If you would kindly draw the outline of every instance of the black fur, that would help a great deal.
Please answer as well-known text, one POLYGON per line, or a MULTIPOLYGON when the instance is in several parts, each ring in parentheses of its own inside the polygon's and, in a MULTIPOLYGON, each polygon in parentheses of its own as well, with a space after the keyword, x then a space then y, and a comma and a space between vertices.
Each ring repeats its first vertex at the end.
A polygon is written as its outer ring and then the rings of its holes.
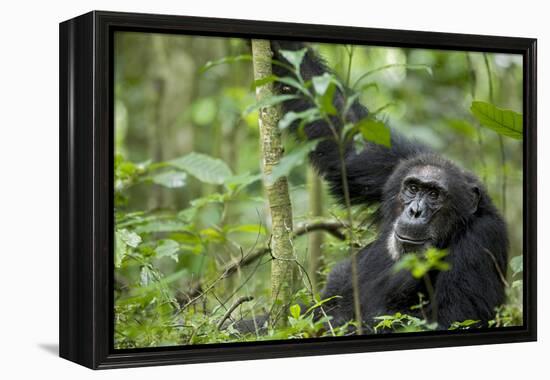
MULTIPOLYGON (((379 231, 378 238, 358 253, 360 296, 363 319, 369 322, 373 316, 398 312, 410 314, 415 314, 409 307, 418 303, 418 293, 427 294, 424 281, 414 279, 406 270, 396 273, 391 269, 395 263, 388 252, 387 241, 398 212, 397 198, 403 177, 415 166, 430 165, 442 168, 451 180, 449 196, 451 206, 446 211, 446 225, 442 225, 435 246, 449 251, 447 259, 451 266, 449 271, 430 274, 434 289, 437 308, 437 322, 442 327, 447 327, 454 321, 462 321, 468 319, 480 320, 484 324, 494 317, 494 311, 505 299, 504 285, 498 272, 506 273, 508 238, 505 224, 480 181, 473 175, 433 152, 425 146, 409 140, 392 131, 391 149, 370 143, 359 154, 350 146, 346 149, 345 160, 352 204, 381 204, 377 220, 379 231), (472 187, 480 194, 476 211, 472 213, 470 194, 472 187)), ((346 260, 335 267, 330 274, 321 297, 326 298, 337 295, 341 297, 330 303, 328 313, 333 319, 332 323, 339 325, 354 319, 350 261, 346 260)), ((343 197, 340 162, 336 143, 329 138, 320 143, 310 157, 313 165, 328 182, 333 195, 341 201, 343 197)), ((301 67, 301 74, 305 80, 329 71, 325 64, 312 49, 308 48, 301 67)), ((308 139, 331 136, 329 126, 322 120, 305 126, 305 134, 308 139)), ((272 41, 275 61, 287 62, 278 51, 303 49, 305 45, 294 42, 272 41)), ((357 101, 346 115, 347 121, 356 122, 369 115, 367 109, 357 101)), ((285 102, 283 106, 284 112, 305 110, 312 106, 306 101, 299 99, 285 102)), ((292 75, 281 65, 273 65, 274 73, 279 76, 292 75)), ((334 103, 337 108, 342 109, 344 94, 337 90, 334 103)), ((292 92, 291 88, 278 86, 280 92, 292 92)))

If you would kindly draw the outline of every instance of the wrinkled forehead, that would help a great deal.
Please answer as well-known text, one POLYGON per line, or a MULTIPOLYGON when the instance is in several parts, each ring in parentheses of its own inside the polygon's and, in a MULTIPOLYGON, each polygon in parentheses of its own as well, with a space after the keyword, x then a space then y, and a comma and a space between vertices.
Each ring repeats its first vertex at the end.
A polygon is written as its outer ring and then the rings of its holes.
POLYGON ((405 181, 411 180, 413 179, 422 183, 436 185, 440 187, 447 188, 449 180, 446 172, 441 168, 436 166, 428 165, 424 165, 420 166, 416 166, 411 169, 405 178, 405 181))

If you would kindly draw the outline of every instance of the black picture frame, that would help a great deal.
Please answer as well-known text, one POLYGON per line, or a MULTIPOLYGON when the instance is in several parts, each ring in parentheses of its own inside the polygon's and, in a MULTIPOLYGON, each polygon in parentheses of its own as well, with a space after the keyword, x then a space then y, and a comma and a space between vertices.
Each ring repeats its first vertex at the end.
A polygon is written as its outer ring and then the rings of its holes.
POLYGON ((313 355, 534 341, 537 336, 536 269, 537 213, 536 118, 536 39, 378 29, 241 20, 95 11, 60 23, 60 298, 60 356, 90 368, 96 369, 313 355), (116 351, 113 347, 113 230, 113 32, 132 31, 227 37, 291 39, 320 42, 492 52, 514 53, 523 55, 524 179, 524 325, 519 327, 452 332, 448 331, 349 337, 343 338, 294 340, 143 349, 116 351))

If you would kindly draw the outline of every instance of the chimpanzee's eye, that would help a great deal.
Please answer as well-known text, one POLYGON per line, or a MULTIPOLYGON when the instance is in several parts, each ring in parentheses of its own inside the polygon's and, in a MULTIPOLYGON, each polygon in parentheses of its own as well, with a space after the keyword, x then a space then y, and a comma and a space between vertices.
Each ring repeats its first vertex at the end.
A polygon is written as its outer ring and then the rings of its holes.
POLYGON ((413 193, 419 192, 418 191, 418 186, 414 184, 410 184, 408 187, 409 191, 413 193))
POLYGON ((429 196, 433 199, 437 199, 439 195, 439 192, 438 191, 434 189, 429 192, 429 196))

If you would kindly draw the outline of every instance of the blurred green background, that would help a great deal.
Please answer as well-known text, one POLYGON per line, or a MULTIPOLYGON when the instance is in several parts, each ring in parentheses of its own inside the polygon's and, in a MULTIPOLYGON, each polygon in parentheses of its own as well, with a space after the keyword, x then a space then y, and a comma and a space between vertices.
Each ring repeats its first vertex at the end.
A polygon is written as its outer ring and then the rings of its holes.
MULTIPOLYGON (((243 110, 255 103, 249 45, 246 40, 208 37, 125 32, 116 32, 115 37, 115 182, 116 189, 115 348, 124 348, 234 341, 239 339, 216 328, 215 324, 237 297, 253 294, 254 300, 239 307, 234 316, 246 316, 268 310, 270 302, 270 267, 267 260, 258 260, 224 279, 218 277, 228 265, 266 245, 269 238, 269 217, 261 182, 253 176, 261 172, 257 112, 243 117, 243 110), (192 171, 176 170, 168 163, 191 152, 198 152, 223 161, 207 162, 193 175, 192 171), (238 56, 242 58, 204 70, 206 63, 238 56), (238 179, 229 187, 218 180, 229 176, 238 179), (204 180, 204 173, 219 173, 223 176, 204 180)), ((496 205, 509 224, 510 258, 522 255, 522 141, 504 137, 478 124, 469 108, 473 100, 487 101, 501 108, 522 113, 522 57, 518 55, 402 48, 313 44, 338 76, 352 85, 368 73, 356 86, 363 103, 383 121, 404 134, 422 141, 482 179, 496 205)), ((305 162, 292 171, 289 179, 295 225, 321 217, 314 215, 309 201, 314 181, 305 162)), ((322 240, 316 288, 320 288, 333 264, 347 256, 346 244, 325 234, 322 240)), ((521 269, 517 265, 508 272, 509 301, 499 326, 521 323, 521 269)), ((323 185, 318 191, 322 197, 322 217, 336 219, 343 215, 341 208, 334 204, 323 185)), ((307 236, 295 239, 296 253, 305 268, 309 265, 307 236)), ((285 148, 290 152, 296 144, 290 136, 284 136, 285 148)), ((365 228, 363 239, 368 242, 376 232, 365 228)), ((357 217, 366 214, 373 210, 356 210, 357 217)), ((277 337, 291 338, 296 336, 286 334, 277 337)))

